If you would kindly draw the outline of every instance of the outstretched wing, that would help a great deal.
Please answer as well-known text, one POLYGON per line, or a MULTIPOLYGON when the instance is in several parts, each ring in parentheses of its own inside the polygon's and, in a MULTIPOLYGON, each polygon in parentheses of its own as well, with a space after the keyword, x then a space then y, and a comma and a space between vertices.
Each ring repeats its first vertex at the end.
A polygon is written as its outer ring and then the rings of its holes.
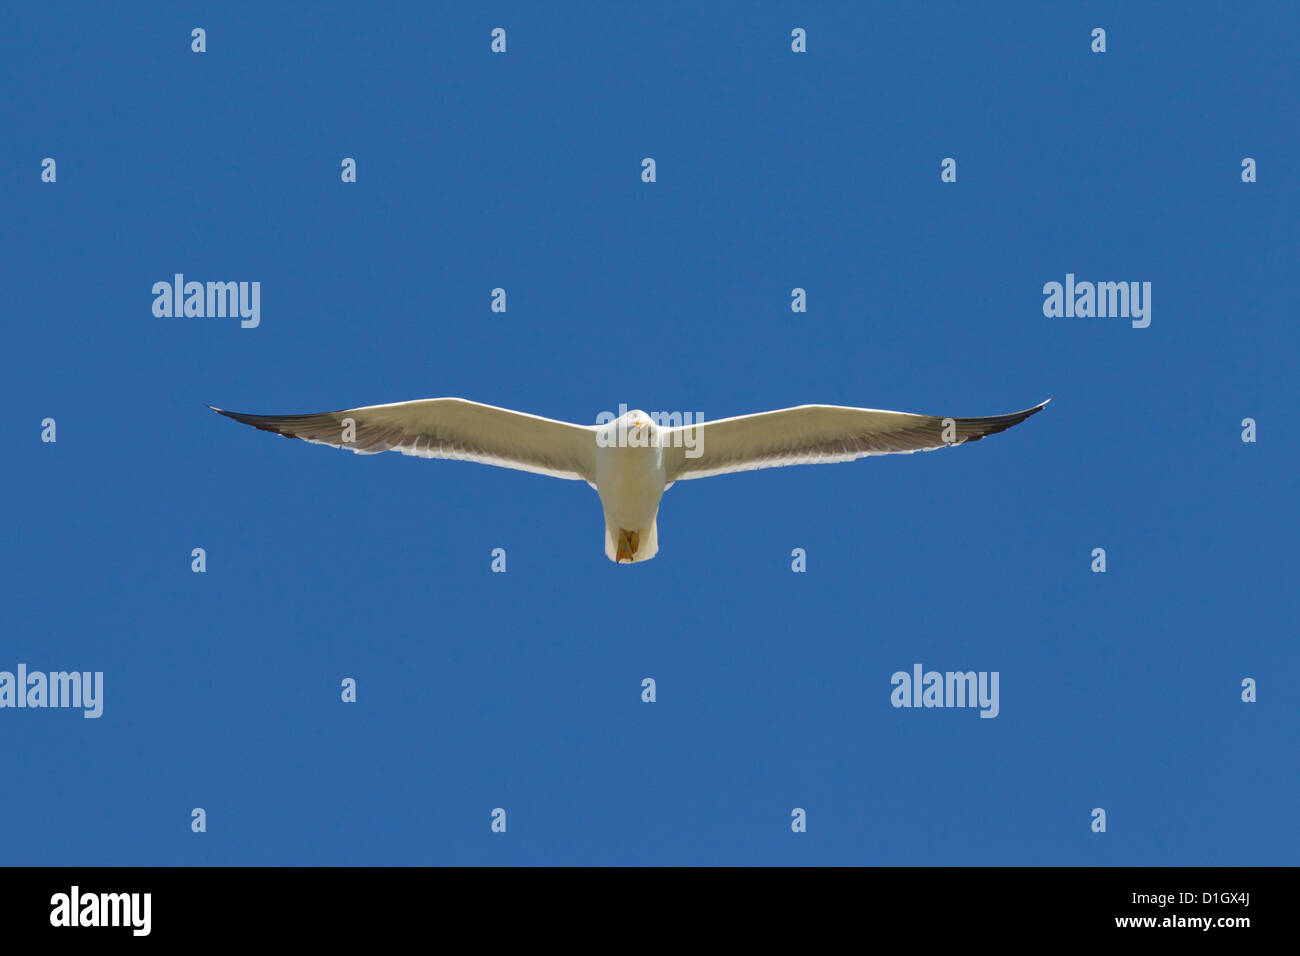
POLYGON ((269 416, 213 410, 237 421, 288 437, 368 454, 391 450, 418 457, 465 460, 568 479, 595 481, 595 429, 455 398, 436 398, 314 414, 269 416))
POLYGON ((672 481, 780 466, 850 461, 866 456, 931 450, 976 440, 1014 426, 1044 408, 1050 399, 1029 409, 1000 416, 952 419, 891 411, 824 405, 808 405, 665 430, 667 478, 672 481), (951 431, 945 436, 945 421, 952 421, 951 431), (691 458, 692 445, 700 454, 691 458))

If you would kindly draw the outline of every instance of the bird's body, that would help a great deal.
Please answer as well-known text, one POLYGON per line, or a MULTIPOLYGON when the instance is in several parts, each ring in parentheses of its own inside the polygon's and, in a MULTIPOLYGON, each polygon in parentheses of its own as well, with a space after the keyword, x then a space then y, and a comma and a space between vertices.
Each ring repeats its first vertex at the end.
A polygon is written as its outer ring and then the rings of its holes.
POLYGON ((596 436, 595 487, 602 503, 606 526, 605 551, 611 559, 621 563, 648 560, 657 553, 657 515, 660 502, 668 482, 665 456, 658 429, 649 417, 639 411, 628 414, 627 441, 618 441, 618 426, 622 420, 610 423, 596 436))
POLYGON ((664 424, 642 411, 633 411, 594 426, 581 426, 454 398, 446 397, 309 415, 265 416, 214 410, 235 420, 283 435, 366 454, 390 450, 421 457, 468 460, 589 483, 597 491, 605 514, 605 554, 617 563, 637 563, 654 557, 658 550, 657 517, 662 495, 675 481, 777 466, 845 461, 872 455, 930 450, 977 440, 1010 427, 1041 410, 1046 402, 1020 412, 984 418, 947 418, 840 406, 810 405, 696 424, 664 424))

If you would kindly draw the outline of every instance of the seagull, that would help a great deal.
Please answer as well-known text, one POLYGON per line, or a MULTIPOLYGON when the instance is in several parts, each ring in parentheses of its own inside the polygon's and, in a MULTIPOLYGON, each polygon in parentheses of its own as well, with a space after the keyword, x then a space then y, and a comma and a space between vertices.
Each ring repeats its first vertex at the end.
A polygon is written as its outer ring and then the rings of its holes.
POLYGON ((955 418, 832 405, 807 405, 705 422, 692 422, 691 417, 633 410, 594 426, 579 425, 456 398, 433 398, 314 414, 256 415, 209 408, 236 421, 285 436, 363 454, 396 451, 409 456, 470 461, 572 480, 584 480, 597 491, 605 517, 605 554, 616 563, 647 562, 658 553, 657 517, 662 494, 677 481, 773 467, 850 461, 868 456, 933 450, 974 441, 1016 425, 1043 409, 1051 399, 1022 411, 990 417, 955 418))

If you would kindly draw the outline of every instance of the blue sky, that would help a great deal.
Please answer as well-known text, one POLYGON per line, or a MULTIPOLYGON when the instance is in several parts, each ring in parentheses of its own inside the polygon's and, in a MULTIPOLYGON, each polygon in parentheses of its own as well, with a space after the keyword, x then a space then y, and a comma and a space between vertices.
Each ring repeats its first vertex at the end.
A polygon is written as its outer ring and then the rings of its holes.
POLYGON ((6 70, 7 347, 3 352, 6 525, 0 669, 104 671, 104 713, 0 709, 5 864, 1295 864, 1299 661, 1296 642, 1295 239, 1295 6, 1071 5, 532 5, 331 5, 143 5, 14 8, 0 46, 6 70), (1023 426, 961 449, 682 482, 664 496, 658 558, 629 568, 606 560, 599 500, 586 485, 462 463, 346 454, 256 432, 206 411, 301 412, 451 395, 587 424, 620 405, 723 417, 812 402, 970 416, 1019 410, 1052 395, 1057 401, 1023 426), (262 322, 153 316, 151 286, 179 271, 191 279, 260 281, 262 322), (890 675, 924 668, 999 672, 1000 711, 892 708, 890 675), (1152 321, 1044 317, 1042 286, 1066 277, 1152 283, 1152 321), (190 52, 191 28, 207 29, 207 53, 190 52), (1258 161, 1258 183, 1241 182, 1242 157, 1258 161), (357 159, 358 182, 340 182, 342 158, 357 159), (507 833, 489 832, 494 807, 507 809, 507 833), (807 30, 807 54, 790 51, 792 28, 807 30), (807 289, 807 313, 790 311, 792 288, 807 289), (508 573, 490 573, 495 547, 507 549, 508 573), (496 26, 508 31, 504 56, 488 50, 496 26), (207 833, 190 832, 192 808, 206 809, 207 833), (1107 833, 1090 831, 1092 808, 1106 808, 1107 833), (940 183, 943 158, 957 159, 957 182, 940 183), (494 287, 507 289, 507 313, 489 310, 494 287), (340 701, 342 678, 357 680, 357 703, 340 701), (1107 53, 1089 50, 1095 26, 1107 29, 1107 53), (57 160, 57 182, 41 183, 42 158, 57 160), (807 549, 807 573, 791 573, 794 547, 807 549), (790 832, 794 807, 807 810, 807 833, 790 832), (642 678, 657 680, 657 702, 640 701, 642 678), (194 547, 206 549, 207 573, 190 572, 194 547), (1257 420, 1258 442, 1241 442, 1244 417, 1257 420), (1258 703, 1240 701, 1246 677, 1258 681, 1258 703), (656 159, 657 182, 641 182, 642 158, 656 159))

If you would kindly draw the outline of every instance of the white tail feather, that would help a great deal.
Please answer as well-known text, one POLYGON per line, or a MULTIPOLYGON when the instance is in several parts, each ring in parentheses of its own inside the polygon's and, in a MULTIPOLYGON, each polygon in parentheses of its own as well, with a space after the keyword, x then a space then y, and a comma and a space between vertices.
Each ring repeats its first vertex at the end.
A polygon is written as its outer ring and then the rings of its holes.
POLYGON ((617 555, 617 546, 620 530, 606 518, 605 552, 609 560, 619 563, 637 563, 649 560, 655 556, 658 550, 657 535, 657 515, 648 524, 639 529, 627 529, 635 530, 638 537, 637 548, 630 561, 626 559, 618 562, 617 555))

